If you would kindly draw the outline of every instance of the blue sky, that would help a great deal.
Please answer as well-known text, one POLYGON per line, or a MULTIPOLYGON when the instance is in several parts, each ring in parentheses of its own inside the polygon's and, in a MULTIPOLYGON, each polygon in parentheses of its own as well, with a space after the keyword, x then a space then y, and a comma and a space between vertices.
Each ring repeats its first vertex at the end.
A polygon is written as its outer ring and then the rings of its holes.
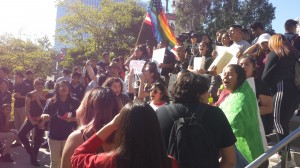
POLYGON ((272 22, 272 26, 276 33, 284 33, 284 24, 286 20, 291 19, 295 19, 299 17, 300 17, 300 1, 298 0, 269 0, 269 2, 273 4, 276 8, 275 13, 275 18, 272 22))
MULTIPOLYGON (((6 33, 10 33, 18 37, 25 38, 30 38, 34 39, 46 35, 47 35, 53 43, 54 39, 53 37, 55 32, 55 23, 56 13, 55 0, 0 0, 0 19, 1 23, 0 30, 0 34, 6 33)), ((275 15, 275 19, 272 23, 273 29, 278 33, 284 33, 284 22, 288 19, 294 19, 300 16, 300 12, 299 8, 300 2, 299 0, 269 0, 276 8, 275 15)), ((173 0, 169 0, 169 4, 171 4, 173 0)), ((162 0, 164 4, 166 0, 162 0)), ((148 0, 142 0, 145 1, 150 1, 148 0)))

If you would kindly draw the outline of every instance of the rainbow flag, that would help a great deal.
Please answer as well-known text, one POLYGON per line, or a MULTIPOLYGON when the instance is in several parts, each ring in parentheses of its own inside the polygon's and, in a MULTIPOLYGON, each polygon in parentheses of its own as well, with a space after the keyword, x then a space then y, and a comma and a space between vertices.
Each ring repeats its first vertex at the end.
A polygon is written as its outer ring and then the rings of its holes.
POLYGON ((176 43, 176 38, 174 34, 167 21, 166 16, 163 9, 162 5, 161 0, 150 0, 149 6, 148 7, 147 14, 145 19, 145 23, 151 26, 152 26, 152 31, 158 43, 162 41, 163 39, 169 41, 169 50, 171 50, 175 47, 176 43))

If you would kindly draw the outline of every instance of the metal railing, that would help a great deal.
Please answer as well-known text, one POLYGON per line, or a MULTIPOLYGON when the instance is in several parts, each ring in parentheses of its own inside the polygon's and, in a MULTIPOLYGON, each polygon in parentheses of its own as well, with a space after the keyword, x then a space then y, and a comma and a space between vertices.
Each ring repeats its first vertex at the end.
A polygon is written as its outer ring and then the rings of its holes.
POLYGON ((281 166, 282 168, 286 168, 287 158, 287 144, 288 144, 295 139, 300 136, 300 127, 299 127, 278 143, 263 154, 248 165, 247 164, 246 168, 256 168, 260 166, 263 163, 269 158, 277 152, 283 148, 286 150, 282 151, 281 162, 281 166))

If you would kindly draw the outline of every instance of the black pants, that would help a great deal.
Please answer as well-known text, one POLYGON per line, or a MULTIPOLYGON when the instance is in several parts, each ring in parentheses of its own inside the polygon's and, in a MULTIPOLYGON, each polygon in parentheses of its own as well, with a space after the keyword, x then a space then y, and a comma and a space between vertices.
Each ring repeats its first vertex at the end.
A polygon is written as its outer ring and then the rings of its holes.
POLYGON ((39 129, 37 125, 32 125, 30 121, 28 120, 26 120, 22 126, 19 131, 18 136, 20 140, 24 146, 27 152, 30 154, 31 158, 31 159, 35 160, 37 159, 37 155, 39 151, 39 149, 43 141, 44 130, 43 129, 39 129), (32 148, 30 145, 29 140, 27 137, 27 135, 34 127, 35 131, 34 144, 32 148))
MULTIPOLYGON (((274 120, 274 127, 277 134, 278 140, 280 141, 289 135, 289 122, 293 115, 296 108, 299 103, 299 92, 295 86, 293 81, 291 80, 283 80, 277 83, 277 90, 274 96, 273 97, 274 120)), ((290 151, 287 156, 290 158, 290 151)), ((289 151, 289 146, 288 145, 288 149, 289 151)))

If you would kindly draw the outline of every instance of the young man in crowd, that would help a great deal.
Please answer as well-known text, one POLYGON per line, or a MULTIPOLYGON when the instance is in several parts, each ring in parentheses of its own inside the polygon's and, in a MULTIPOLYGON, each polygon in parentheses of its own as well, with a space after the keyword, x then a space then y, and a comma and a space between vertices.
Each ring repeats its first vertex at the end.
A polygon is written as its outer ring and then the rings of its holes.
MULTIPOLYGON (((25 109, 25 100, 26 96, 30 91, 31 88, 29 84, 28 84, 23 80, 24 76, 23 72, 17 71, 14 76, 15 80, 14 89, 12 96, 13 96, 15 100, 14 103, 14 121, 15 127, 18 131, 20 129, 26 118, 25 109)), ((21 144, 18 138, 15 144, 13 144, 14 147, 22 145, 21 144)))

